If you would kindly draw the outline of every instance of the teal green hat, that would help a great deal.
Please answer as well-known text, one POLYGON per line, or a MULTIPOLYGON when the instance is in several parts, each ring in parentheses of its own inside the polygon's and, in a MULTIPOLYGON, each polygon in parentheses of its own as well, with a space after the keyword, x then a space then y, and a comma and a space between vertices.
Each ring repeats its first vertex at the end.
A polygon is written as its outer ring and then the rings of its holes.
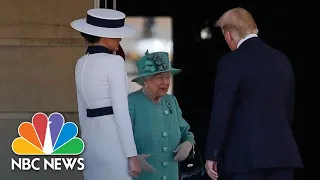
POLYGON ((170 64, 169 58, 169 54, 166 52, 158 52, 150 53, 149 55, 148 49, 145 54, 141 59, 136 62, 136 64, 138 71, 138 77, 132 79, 132 82, 138 82, 140 78, 148 76, 153 75, 164 72, 171 72, 172 75, 175 75, 181 72, 181 70, 179 69, 172 68, 170 64))

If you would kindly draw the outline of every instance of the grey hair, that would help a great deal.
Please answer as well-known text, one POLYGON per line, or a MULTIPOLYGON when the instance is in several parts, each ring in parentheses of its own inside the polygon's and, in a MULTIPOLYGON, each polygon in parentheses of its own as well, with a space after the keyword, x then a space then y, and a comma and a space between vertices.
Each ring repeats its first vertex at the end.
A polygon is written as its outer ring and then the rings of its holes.
POLYGON ((145 81, 151 77, 152 77, 152 75, 148 75, 150 76, 147 76, 140 78, 137 82, 139 85, 144 87, 145 85, 145 81))

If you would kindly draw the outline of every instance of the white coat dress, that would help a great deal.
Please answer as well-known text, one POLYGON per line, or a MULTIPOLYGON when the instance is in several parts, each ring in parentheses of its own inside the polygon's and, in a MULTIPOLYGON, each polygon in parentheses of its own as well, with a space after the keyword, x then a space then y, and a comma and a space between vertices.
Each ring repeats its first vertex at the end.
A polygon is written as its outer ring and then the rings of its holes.
POLYGON ((132 178, 128 173, 128 158, 137 155, 128 108, 128 103, 127 96, 129 92, 129 88, 128 79, 123 58, 120 56, 108 53, 108 49, 101 46, 91 46, 88 49, 88 53, 80 58, 77 62, 75 70, 75 74, 77 94, 78 109, 81 133, 81 137, 84 141, 85 145, 85 149, 81 156, 84 158, 85 168, 83 172, 84 180, 132 180, 132 178), (86 109, 91 109, 105 107, 112 106, 114 114, 96 117, 87 117, 87 113, 86 109), (89 49, 93 50, 91 53, 89 49))

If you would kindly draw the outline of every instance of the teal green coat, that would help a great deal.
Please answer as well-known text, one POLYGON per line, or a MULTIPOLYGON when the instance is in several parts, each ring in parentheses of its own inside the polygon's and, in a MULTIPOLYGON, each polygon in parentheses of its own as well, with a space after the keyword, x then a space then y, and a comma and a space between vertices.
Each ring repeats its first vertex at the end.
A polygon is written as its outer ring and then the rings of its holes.
POLYGON ((178 163, 173 160, 175 155, 173 152, 179 144, 185 141, 190 141, 194 145, 194 137, 193 133, 189 132, 190 125, 184 120, 176 98, 172 95, 166 95, 162 97, 159 103, 155 104, 147 97, 141 89, 131 93, 128 98, 129 104, 130 114, 132 121, 134 136, 137 148, 138 154, 152 154, 147 160, 156 170, 156 173, 142 172, 136 180, 178 180, 179 177, 178 172, 178 163))

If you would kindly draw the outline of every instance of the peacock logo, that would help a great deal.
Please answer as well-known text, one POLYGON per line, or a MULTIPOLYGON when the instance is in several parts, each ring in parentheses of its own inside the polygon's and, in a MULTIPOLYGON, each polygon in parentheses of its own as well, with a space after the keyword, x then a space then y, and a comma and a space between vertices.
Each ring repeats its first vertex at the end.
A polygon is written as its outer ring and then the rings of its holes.
POLYGON ((78 133, 78 128, 76 124, 72 122, 66 122, 62 114, 56 112, 51 114, 48 118, 45 113, 37 112, 32 118, 32 123, 28 122, 24 122, 19 125, 18 131, 19 137, 13 140, 12 145, 12 149, 15 154, 20 155, 78 155, 82 153, 84 149, 84 144, 83 140, 77 137, 78 133))

